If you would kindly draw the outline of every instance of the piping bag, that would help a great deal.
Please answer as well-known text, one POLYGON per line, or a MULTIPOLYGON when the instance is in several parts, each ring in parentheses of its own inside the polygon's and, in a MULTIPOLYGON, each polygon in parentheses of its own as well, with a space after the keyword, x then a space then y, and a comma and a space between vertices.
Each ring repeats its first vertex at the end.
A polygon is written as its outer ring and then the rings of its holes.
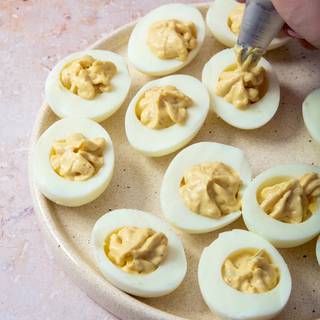
POLYGON ((253 54, 252 60, 258 61, 266 51, 271 41, 278 33, 284 25, 284 21, 277 12, 270 0, 247 0, 244 15, 242 22, 239 36, 236 44, 241 48, 241 61, 245 61, 249 54, 253 54), (252 49, 256 49, 253 52, 252 49))

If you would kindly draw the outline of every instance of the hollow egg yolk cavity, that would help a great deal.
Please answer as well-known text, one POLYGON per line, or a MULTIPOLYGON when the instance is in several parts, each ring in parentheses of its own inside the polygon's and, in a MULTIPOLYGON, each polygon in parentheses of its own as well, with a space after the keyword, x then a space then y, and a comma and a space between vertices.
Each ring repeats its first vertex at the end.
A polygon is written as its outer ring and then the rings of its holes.
POLYGON ((193 103, 192 99, 187 96, 173 86, 165 86, 163 87, 155 87, 146 91, 139 100, 136 106, 136 114, 140 122, 144 125, 152 129, 164 129, 176 124, 182 125, 187 120, 187 108, 191 107, 193 103))
POLYGON ((74 181, 84 181, 95 175, 104 164, 104 157, 103 155, 106 148, 106 142, 104 138, 87 139, 82 133, 75 133, 64 139, 58 140, 53 144, 50 155, 50 163, 55 172, 62 177, 74 181))
POLYGON ((241 59, 243 48, 235 46, 236 63, 229 66, 220 74, 216 87, 216 94, 224 98, 228 102, 232 104, 237 108, 244 109, 248 108, 252 104, 257 102, 266 94, 268 87, 264 68, 258 65, 258 60, 254 58, 255 49, 252 49, 244 61, 241 59))
POLYGON ((168 238, 162 233, 157 232, 149 228, 131 227, 123 227, 115 231, 108 236, 105 242, 104 250, 106 255, 116 266, 129 273, 142 274, 146 274, 155 271, 166 258, 168 251, 168 238))
POLYGON ((243 17, 245 9, 245 4, 240 4, 239 2, 231 12, 228 18, 228 25, 230 29, 234 34, 238 36, 240 34, 240 30, 243 17))
POLYGON ((257 190, 257 200, 261 208, 269 215, 273 218, 286 223, 301 223, 310 218, 317 208, 317 200, 320 195, 320 176, 315 173, 307 173, 298 179, 289 177, 278 177, 270 179, 263 183, 257 190))
POLYGON ((248 293, 263 293, 271 290, 276 287, 279 282, 280 276, 279 268, 275 265, 274 265, 270 256, 266 251, 254 248, 243 248, 245 249, 238 250, 229 255, 224 262, 221 270, 223 279, 231 287, 241 292, 248 293))
POLYGON ((188 170, 184 175, 181 181, 179 191, 182 198, 186 206, 192 211, 198 214, 211 218, 219 218, 232 212, 240 210, 241 204, 241 200, 239 196, 239 190, 242 183, 238 174, 233 168, 220 162, 214 162, 212 163, 206 163, 195 165, 188 170))
POLYGON ((63 68, 60 74, 60 80, 62 85, 71 92, 81 97, 81 98, 90 100, 95 98, 99 93, 108 92, 112 89, 111 82, 112 78, 117 72, 117 68, 111 61, 99 61, 88 55, 87 55, 79 59, 70 62, 63 68))
POLYGON ((147 39, 147 43, 150 49, 158 58, 163 59, 177 59, 183 61, 187 60, 190 51, 196 48, 197 44, 197 32, 195 24, 192 22, 183 23, 183 22, 176 20, 161 20, 153 23, 149 29, 147 39))

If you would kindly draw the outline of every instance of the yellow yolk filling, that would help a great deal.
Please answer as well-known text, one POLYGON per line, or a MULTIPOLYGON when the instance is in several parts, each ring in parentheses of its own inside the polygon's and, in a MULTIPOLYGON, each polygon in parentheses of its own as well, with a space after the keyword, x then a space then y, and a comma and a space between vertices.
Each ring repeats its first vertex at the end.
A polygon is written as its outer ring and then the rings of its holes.
POLYGON ((185 204, 191 211, 204 216, 212 218, 219 218, 232 212, 240 210, 241 204, 241 200, 239 196, 239 190, 242 184, 239 176, 235 170, 225 164, 218 162, 211 163, 206 163, 195 165, 188 170, 184 175, 181 181, 179 191, 182 198, 185 204))
POLYGON ((253 60, 254 50, 252 50, 252 54, 249 54, 245 61, 241 60, 242 49, 235 49, 236 55, 236 63, 227 67, 219 76, 215 91, 217 95, 223 97, 228 102, 232 104, 237 108, 241 109, 245 109, 250 106, 250 104, 257 102, 263 97, 267 89, 267 81, 264 68, 257 65, 258 61, 253 60))
POLYGON ((181 125, 186 121, 187 115, 187 109, 192 105, 193 101, 189 97, 185 95, 174 86, 165 86, 163 87, 157 87, 147 90, 139 100, 136 106, 136 115, 142 124, 152 129, 162 129, 167 128, 175 124, 179 124, 181 125))
POLYGON ((190 51, 197 47, 197 31, 195 26, 193 22, 184 23, 180 21, 176 20, 161 20, 163 21, 158 21, 152 24, 148 32, 147 40, 147 44, 152 52, 160 59, 177 59, 183 61, 187 60, 190 51))
POLYGON ((270 256, 265 250, 253 249, 249 248, 236 251, 227 257, 222 267, 222 277, 227 284, 238 291, 246 293, 263 293, 271 290, 276 287, 279 282, 280 274, 278 267, 274 265, 270 256))
POLYGON ((60 80, 62 85, 71 92, 79 96, 84 99, 94 99, 99 93, 108 92, 112 89, 111 82, 112 78, 117 72, 117 68, 112 62, 106 61, 100 61, 96 60, 87 54, 86 56, 68 63, 62 70, 60 76, 60 80))
POLYGON ((82 133, 76 133, 64 139, 57 141, 53 144, 50 156, 50 164, 57 174, 64 178, 75 181, 83 181, 88 179, 97 173, 104 163, 104 151, 106 147, 106 142, 104 138, 87 139, 82 133))
POLYGON ((278 177, 265 182, 259 189, 257 195, 257 199, 260 206, 263 210, 273 218, 286 223, 301 223, 308 219, 315 211, 317 206, 316 203, 320 193, 320 176, 315 173, 308 173, 297 179, 286 177, 278 177))
POLYGON ((245 5, 243 4, 237 4, 233 10, 231 12, 228 18, 228 25, 230 29, 234 34, 238 36, 240 34, 240 30, 243 17, 245 8, 245 5))
POLYGON ((162 233, 157 232, 149 228, 129 227, 124 227, 115 231, 106 239, 105 246, 105 253, 113 263, 124 271, 131 273, 146 274, 152 272, 158 268, 161 263, 165 260, 168 252, 168 238, 162 233))

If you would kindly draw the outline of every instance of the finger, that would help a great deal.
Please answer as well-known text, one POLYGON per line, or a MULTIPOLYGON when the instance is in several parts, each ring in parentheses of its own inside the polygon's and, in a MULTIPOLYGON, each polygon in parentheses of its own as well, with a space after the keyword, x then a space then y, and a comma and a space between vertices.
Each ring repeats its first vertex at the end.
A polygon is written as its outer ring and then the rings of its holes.
POLYGON ((316 50, 317 48, 307 41, 298 33, 292 29, 286 24, 285 24, 283 28, 283 31, 288 35, 293 38, 297 39, 302 46, 307 49, 312 50, 316 50))
POLYGON ((283 27, 283 31, 288 35, 293 38, 299 39, 303 39, 303 37, 298 33, 291 28, 286 24, 283 27))
POLYGON ((317 48, 310 43, 304 39, 298 39, 299 43, 305 48, 309 50, 317 50, 317 48))
MULTIPOLYGON (((303 36, 302 36, 298 33, 292 29, 290 28, 288 24, 285 24, 282 30, 289 36, 298 40, 301 45, 305 48, 311 50, 315 50, 318 48, 314 46, 306 40, 305 40, 303 36)), ((245 0, 235 0, 240 3, 244 3, 247 1, 245 0)))

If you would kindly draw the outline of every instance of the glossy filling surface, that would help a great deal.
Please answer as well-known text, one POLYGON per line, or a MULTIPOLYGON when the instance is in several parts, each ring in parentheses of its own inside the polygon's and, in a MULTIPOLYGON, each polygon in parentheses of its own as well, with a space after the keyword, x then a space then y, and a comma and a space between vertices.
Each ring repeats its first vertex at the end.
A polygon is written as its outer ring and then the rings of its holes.
POLYGON ((187 109, 192 106, 193 102, 191 98, 190 98, 180 91, 174 86, 165 86, 161 87, 157 87, 147 90, 138 101, 135 111, 140 122, 144 125, 152 129, 164 129, 176 124, 182 125, 186 121, 188 114, 187 109))
POLYGON ((190 51, 196 48, 197 44, 197 31, 194 23, 190 22, 184 23, 180 21, 172 19, 173 20, 164 20, 158 21, 152 24, 148 32, 147 41, 148 46, 153 53, 160 59, 177 59, 183 61, 187 60, 190 51))
POLYGON ((162 233, 157 232, 150 228, 130 227, 123 227, 115 231, 105 240, 105 253, 110 260, 117 266, 128 273, 145 274, 155 271, 165 259, 168 253, 168 238, 162 233))
POLYGON ((300 223, 305 221, 316 211, 317 205, 317 200, 320 194, 320 178, 318 174, 310 172, 304 175, 298 179, 289 177, 276 177, 265 182, 258 190, 257 195, 257 199, 260 206, 265 212, 273 218, 286 223, 300 223))
POLYGON ((112 89, 111 82, 112 78, 117 72, 117 67, 111 61, 99 61, 88 55, 75 60, 65 65, 60 74, 60 81, 63 86, 71 92, 81 97, 81 98, 90 100, 95 98, 99 93, 108 92, 112 89))
POLYGON ((241 200, 239 196, 239 190, 242 184, 239 176, 237 172, 229 166, 221 162, 214 162, 212 163, 205 163, 192 166, 184 175, 181 181, 179 189, 180 194, 186 206, 192 211, 198 214, 212 218, 219 218, 232 212, 240 210, 241 204, 241 200))
POLYGON ((244 293, 263 293, 271 290, 276 287, 279 282, 280 277, 279 268, 275 265, 274 265, 270 256, 264 249, 246 248, 232 253, 225 260, 221 270, 223 279, 228 285, 237 290, 244 293))
POLYGON ((228 66, 219 76, 215 91, 217 95, 223 97, 228 102, 232 104, 239 109, 246 109, 252 104, 258 102, 265 94, 267 90, 267 81, 264 68, 262 66, 258 66, 258 61, 254 57, 255 52, 254 48, 243 62, 241 57, 242 55, 243 49, 235 46, 236 63, 228 66))
POLYGON ((82 133, 75 133, 64 139, 58 140, 53 144, 49 158, 51 166, 58 175, 66 179, 77 181, 84 181, 95 175, 104 164, 104 157, 103 155, 106 148, 106 142, 104 138, 87 139, 82 133))

